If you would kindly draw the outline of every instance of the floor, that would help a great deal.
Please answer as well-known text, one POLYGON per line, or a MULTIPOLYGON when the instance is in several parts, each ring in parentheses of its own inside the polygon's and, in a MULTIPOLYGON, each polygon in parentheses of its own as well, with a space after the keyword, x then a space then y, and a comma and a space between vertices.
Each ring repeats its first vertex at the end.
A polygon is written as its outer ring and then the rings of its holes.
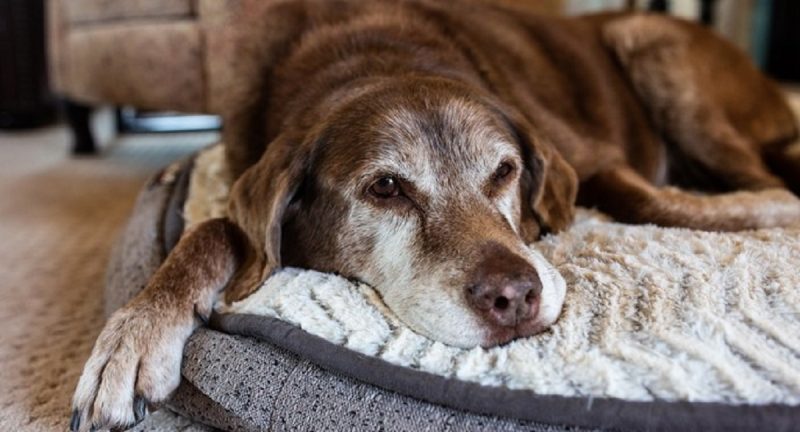
POLYGON ((131 208, 138 190, 148 176, 164 165, 216 140, 216 133, 185 134, 135 135, 112 139, 99 157, 73 158, 68 154, 69 132, 61 125, 28 132, 0 132, 0 280, 0 425, 0 431, 35 431, 66 430, 70 407, 70 398, 83 364, 102 325, 102 290, 105 266, 109 249, 131 208))

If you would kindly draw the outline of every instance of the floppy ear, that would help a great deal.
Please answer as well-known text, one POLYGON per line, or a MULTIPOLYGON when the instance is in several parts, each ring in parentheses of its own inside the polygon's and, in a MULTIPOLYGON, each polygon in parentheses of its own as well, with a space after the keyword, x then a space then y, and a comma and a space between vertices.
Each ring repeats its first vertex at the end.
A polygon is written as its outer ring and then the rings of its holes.
POLYGON ((233 185, 228 204, 228 216, 245 234, 249 244, 245 246, 246 252, 243 264, 226 290, 225 297, 228 303, 245 298, 254 291, 277 269, 281 266, 281 240, 283 220, 288 206, 297 192, 304 178, 309 158, 308 152, 301 144, 282 135, 271 142, 259 161, 244 172, 233 185))
POLYGON ((523 207, 522 212, 522 234, 526 241, 533 242, 544 232, 558 232, 568 227, 574 219, 576 198, 579 184, 576 172, 550 143, 537 137, 524 119, 513 121, 526 165, 522 180, 523 207), (526 201, 529 205, 525 206, 526 201))

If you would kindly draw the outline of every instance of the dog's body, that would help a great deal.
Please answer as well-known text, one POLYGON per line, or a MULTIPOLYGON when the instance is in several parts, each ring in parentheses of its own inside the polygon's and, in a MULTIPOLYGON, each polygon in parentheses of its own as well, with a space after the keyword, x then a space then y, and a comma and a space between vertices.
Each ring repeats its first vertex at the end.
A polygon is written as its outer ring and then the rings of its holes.
POLYGON ((146 288, 132 303, 115 314, 100 336, 76 391, 74 425, 127 426, 144 416, 145 401, 161 401, 177 386, 182 343, 210 312, 216 296, 224 289, 228 302, 246 296, 279 266, 291 265, 336 272, 372 283, 402 320, 427 336, 460 346, 493 345, 546 329, 558 317, 564 294, 542 286, 538 276, 546 270, 524 246, 545 232, 563 230, 572 220, 576 203, 598 207, 621 221, 718 230, 738 230, 800 223, 800 202, 786 187, 800 192, 800 155, 789 146, 797 137, 797 123, 776 87, 731 46, 699 26, 658 16, 599 15, 576 18, 546 18, 478 3, 309 0, 249 5, 260 11, 241 18, 232 83, 225 118, 225 142, 233 187, 229 218, 208 221, 185 235, 146 288), (723 193, 703 197, 663 185, 674 183, 723 193))

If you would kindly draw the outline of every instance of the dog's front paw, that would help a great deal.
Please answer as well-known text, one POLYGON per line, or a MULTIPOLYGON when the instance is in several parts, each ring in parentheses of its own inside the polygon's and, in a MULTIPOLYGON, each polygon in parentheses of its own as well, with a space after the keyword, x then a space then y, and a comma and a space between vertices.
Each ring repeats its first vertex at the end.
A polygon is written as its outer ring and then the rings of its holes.
POLYGON ((165 400, 180 382, 180 364, 185 343, 195 326, 194 315, 183 316, 176 311, 165 311, 134 302, 114 314, 101 332, 79 380, 73 399, 73 413, 70 425, 71 431, 111 429, 126 429, 140 422, 147 414, 149 407, 165 400))

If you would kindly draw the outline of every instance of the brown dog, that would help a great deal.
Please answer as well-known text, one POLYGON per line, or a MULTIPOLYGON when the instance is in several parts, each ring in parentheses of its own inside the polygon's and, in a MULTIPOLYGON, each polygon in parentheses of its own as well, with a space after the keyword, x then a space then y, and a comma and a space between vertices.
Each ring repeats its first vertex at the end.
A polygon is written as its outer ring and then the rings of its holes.
POLYGON ((525 247, 546 232, 560 231, 572 222, 575 204, 595 206, 622 221, 711 230, 735 230, 782 226, 800 222, 800 202, 786 187, 800 192, 800 156, 789 147, 798 136, 795 120, 776 87, 740 53, 708 30, 682 21, 647 15, 600 15, 575 18, 544 18, 479 3, 411 1, 254 1, 241 19, 224 132, 233 187, 228 218, 209 221, 186 233, 143 292, 111 318, 99 338, 75 392, 73 427, 127 427, 144 417, 146 402, 162 402, 179 383, 182 345, 209 312, 223 288, 227 302, 245 297, 277 268, 288 265, 340 273, 373 284, 388 306, 408 325, 426 336, 459 346, 494 345, 543 330, 557 319, 565 293, 542 288, 539 275, 548 269, 525 247), (698 195, 665 185, 671 183, 715 192, 711 195, 698 195))

